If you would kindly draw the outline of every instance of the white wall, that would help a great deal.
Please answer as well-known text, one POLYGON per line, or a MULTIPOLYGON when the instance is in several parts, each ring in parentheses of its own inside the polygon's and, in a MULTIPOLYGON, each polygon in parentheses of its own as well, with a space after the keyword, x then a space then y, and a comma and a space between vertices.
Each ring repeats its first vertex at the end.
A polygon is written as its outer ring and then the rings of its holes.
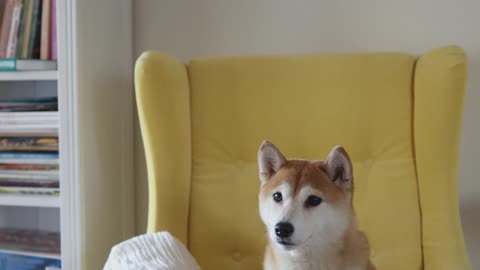
MULTIPOLYGON (((448 44, 456 44, 466 48, 470 61, 468 88, 466 97, 461 151, 460 180, 461 210, 466 240, 475 269, 480 269, 480 186, 479 174, 476 170, 479 164, 480 148, 480 47, 480 0, 367 0, 363 1, 275 0, 245 0, 239 1, 217 0, 134 0, 134 55, 138 56, 141 52, 150 49, 161 50, 186 60, 191 58, 220 55, 233 55, 256 54, 364 51, 401 51, 419 54, 431 48, 448 44)), ((137 129, 137 178, 138 186, 137 215, 138 219, 137 228, 139 233, 144 231, 147 207, 146 202, 146 172, 141 142, 137 129)))

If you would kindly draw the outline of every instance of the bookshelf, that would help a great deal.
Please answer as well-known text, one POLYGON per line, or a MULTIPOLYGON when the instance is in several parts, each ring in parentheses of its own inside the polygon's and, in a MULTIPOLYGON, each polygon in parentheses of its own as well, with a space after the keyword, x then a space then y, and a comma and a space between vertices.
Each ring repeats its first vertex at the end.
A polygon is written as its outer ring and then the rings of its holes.
POLYGON ((93 0, 57 1, 57 28, 58 68, 54 71, 34 71, 0 72, 0 99, 58 96, 59 128, 60 196, 0 194, 0 227, 40 230, 61 232, 61 254, 57 255, 11 250, 0 250, 4 253, 62 260, 62 269, 74 270, 87 269, 101 269, 112 246, 134 235, 134 201, 133 168, 134 136, 132 33, 132 0, 107 0, 100 2, 93 0))

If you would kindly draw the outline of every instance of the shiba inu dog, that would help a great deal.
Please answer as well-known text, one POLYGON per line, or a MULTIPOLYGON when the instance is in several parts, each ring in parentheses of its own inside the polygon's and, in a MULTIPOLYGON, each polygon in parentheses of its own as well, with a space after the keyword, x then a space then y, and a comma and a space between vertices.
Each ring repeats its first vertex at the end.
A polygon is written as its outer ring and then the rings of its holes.
POLYGON ((352 203, 353 191, 353 179, 352 166, 349 156, 341 146, 335 146, 325 160, 318 160, 286 159, 278 149, 270 142, 265 141, 261 144, 258 154, 259 177, 261 181, 261 186, 259 196, 259 210, 261 218, 266 227, 268 234, 268 242, 264 262, 264 270, 376 270, 369 259, 370 250, 367 238, 356 226, 355 215, 352 203))

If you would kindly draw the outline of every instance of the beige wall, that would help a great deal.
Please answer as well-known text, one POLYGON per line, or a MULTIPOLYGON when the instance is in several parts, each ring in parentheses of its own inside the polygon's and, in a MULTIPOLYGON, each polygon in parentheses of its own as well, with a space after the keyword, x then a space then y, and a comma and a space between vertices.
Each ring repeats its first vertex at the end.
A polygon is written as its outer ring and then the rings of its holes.
MULTIPOLYGON (((479 165, 480 145, 480 32, 478 28, 480 24, 480 0, 368 0, 364 1, 264 0, 246 0, 238 1, 216 0, 134 0, 134 55, 138 56, 143 50, 154 49, 164 51, 186 60, 195 57, 222 55, 323 52, 368 51, 380 51, 391 50, 421 53, 433 47, 448 44, 458 44, 466 49, 470 60, 470 69, 468 87, 466 98, 461 152, 460 179, 461 209, 467 244, 476 269, 480 269, 480 188, 479 173, 475 170, 479 165)), ((140 139, 137 135, 137 219, 137 229, 139 233, 144 232, 146 216, 146 178, 144 158, 140 139)))

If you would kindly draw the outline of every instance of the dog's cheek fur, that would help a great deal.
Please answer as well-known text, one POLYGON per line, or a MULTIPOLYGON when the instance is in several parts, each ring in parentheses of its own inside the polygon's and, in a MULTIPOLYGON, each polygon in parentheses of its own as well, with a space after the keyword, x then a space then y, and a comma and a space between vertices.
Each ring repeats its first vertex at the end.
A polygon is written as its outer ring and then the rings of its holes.
POLYGON ((295 252, 305 253, 316 252, 322 252, 322 249, 326 248, 325 243, 334 242, 342 235, 348 226, 349 222, 345 214, 341 214, 328 204, 325 203, 315 208, 309 209, 305 209, 294 216, 292 223, 295 223, 295 234, 292 240, 298 244, 297 248, 295 252))
POLYGON ((259 208, 260 216, 264 224, 269 228, 273 220, 275 211, 275 206, 270 198, 260 195, 259 198, 259 208))

